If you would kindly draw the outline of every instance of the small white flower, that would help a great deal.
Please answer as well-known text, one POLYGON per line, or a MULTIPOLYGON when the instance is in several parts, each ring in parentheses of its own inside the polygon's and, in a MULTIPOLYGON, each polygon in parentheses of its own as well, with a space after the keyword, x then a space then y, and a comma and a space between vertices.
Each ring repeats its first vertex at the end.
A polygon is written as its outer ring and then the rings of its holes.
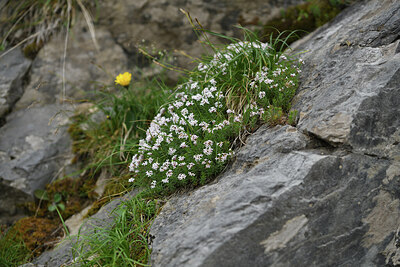
POLYGON ((239 115, 234 117, 234 122, 241 122, 241 116, 239 115))
POLYGON ((268 85, 274 82, 273 81, 272 79, 271 79, 265 79, 264 82, 268 85))
POLYGON ((204 97, 200 94, 195 94, 197 95, 192 96, 192 99, 198 101, 199 101, 204 97))
POLYGON ((212 140, 208 140, 203 143, 206 147, 209 147, 213 145, 213 141, 212 140))
POLYGON ((173 148, 169 148, 168 154, 171 155, 173 155, 176 151, 177 150, 173 148))
POLYGON ((179 156, 178 159, 180 161, 184 161, 185 157, 183 156, 179 156))
POLYGON ((203 156, 203 154, 196 154, 198 155, 194 155, 193 157, 197 163, 198 162, 199 162, 203 156))
POLYGON ((213 151, 214 150, 210 147, 206 147, 208 148, 203 149, 203 153, 207 155, 211 155, 213 151))
POLYGON ((260 91, 259 93, 259 97, 260 99, 265 97, 266 93, 264 91, 260 91))
POLYGON ((186 143, 184 142, 183 141, 180 145, 180 148, 184 148, 188 147, 186 143))
POLYGON ((227 112, 227 114, 235 113, 233 110, 229 109, 225 112, 227 112))
POLYGON ((189 163, 187 166, 187 167, 189 170, 196 164, 194 163, 189 163))
POLYGON ((151 171, 146 171, 146 175, 149 177, 153 175, 153 171, 149 170, 151 171))
POLYGON ((191 140, 192 142, 196 142, 196 141, 198 138, 198 136, 193 134, 192 136, 191 134, 191 140))
POLYGON ((215 107, 210 107, 209 110, 210 113, 212 113, 217 111, 215 107))
POLYGON ((168 183, 169 182, 169 178, 168 177, 162 180, 163 183, 168 183))
POLYGON ((187 173, 191 176, 195 176, 195 174, 191 172, 189 172, 187 173))
POLYGON ((127 181, 131 183, 135 181, 135 178, 131 178, 127 181))
POLYGON ((196 89, 194 88, 198 88, 197 84, 198 86, 198 82, 195 82, 191 84, 191 90, 196 89))
POLYGON ((186 178, 186 175, 182 173, 178 175, 178 180, 182 180, 186 178))
POLYGON ((174 104, 175 107, 178 108, 182 107, 183 106, 183 102, 179 101, 176 101, 174 104))
POLYGON ((166 175, 168 178, 172 176, 173 172, 172 170, 168 170, 166 173, 166 175))
POLYGON ((153 180, 150 187, 153 189, 154 188, 155 188, 157 182, 155 181, 157 180, 153 180))
POLYGON ((153 163, 152 165, 152 169, 157 170, 159 167, 159 163, 155 162, 157 163, 153 163))

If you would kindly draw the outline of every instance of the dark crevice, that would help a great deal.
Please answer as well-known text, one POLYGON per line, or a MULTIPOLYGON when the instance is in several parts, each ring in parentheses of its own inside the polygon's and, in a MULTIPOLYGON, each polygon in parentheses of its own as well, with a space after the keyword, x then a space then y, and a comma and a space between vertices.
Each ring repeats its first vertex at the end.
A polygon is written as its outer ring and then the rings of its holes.
POLYGON ((338 148, 338 145, 337 144, 333 144, 314 134, 310 132, 302 132, 309 138, 310 142, 307 145, 306 149, 314 149, 323 148, 333 152, 338 148))
POLYGON ((390 161, 391 159, 389 157, 381 156, 371 153, 361 152, 357 152, 353 151, 350 153, 358 154, 374 158, 381 160, 386 160, 390 161))
POLYGON ((355 154, 374 158, 380 160, 384 160, 391 161, 392 159, 388 157, 371 153, 366 152, 358 151, 348 144, 336 143, 333 144, 318 136, 310 132, 302 132, 307 137, 309 141, 304 149, 297 150, 297 151, 308 150, 317 150, 325 154, 340 156, 344 156, 350 154, 355 154))

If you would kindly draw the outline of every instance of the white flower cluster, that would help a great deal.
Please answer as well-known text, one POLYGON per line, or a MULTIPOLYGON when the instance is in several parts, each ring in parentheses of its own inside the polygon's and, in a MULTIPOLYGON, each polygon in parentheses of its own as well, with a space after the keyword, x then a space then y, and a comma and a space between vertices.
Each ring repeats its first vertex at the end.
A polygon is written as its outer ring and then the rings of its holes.
MULTIPOLYGON (((129 167, 131 171, 135 173, 134 177, 138 176, 146 178, 151 188, 170 184, 185 183, 215 166, 222 166, 234 154, 225 136, 229 129, 241 129, 244 118, 262 117, 269 102, 268 97, 276 92, 280 93, 287 86, 295 86, 291 78, 298 74, 286 66, 285 61, 277 62, 273 69, 263 66, 255 70, 250 70, 242 75, 246 81, 246 86, 251 92, 252 98, 243 106, 243 110, 235 110, 227 108, 226 104, 229 100, 226 96, 225 79, 221 77, 231 68, 236 66, 239 57, 248 59, 252 49, 257 49, 266 54, 270 52, 271 47, 267 44, 259 42, 240 42, 227 46, 223 52, 216 53, 210 61, 198 64, 199 74, 177 88, 180 92, 175 94, 175 100, 163 107, 154 118, 146 132, 146 137, 139 142, 138 154, 134 155, 129 167), (261 103, 265 107, 259 107, 261 103)), ((131 182, 139 179, 131 178, 131 182)))
POLYGON ((146 132, 146 138, 139 141, 139 153, 133 156, 132 161, 129 167, 132 172, 138 173, 143 172, 146 177, 163 177, 161 180, 153 179, 150 186, 153 188, 160 182, 165 184, 169 183, 171 178, 174 177, 180 181, 184 180, 189 176, 195 177, 195 172, 191 171, 197 164, 196 173, 202 168, 211 168, 212 165, 217 162, 216 156, 219 154, 225 156, 217 158, 219 163, 223 163, 227 161, 229 157, 233 155, 232 150, 224 151, 228 149, 228 141, 224 149, 224 142, 222 141, 215 145, 213 140, 209 139, 201 143, 198 143, 200 136, 216 134, 216 133, 232 123, 227 120, 221 120, 219 124, 215 119, 217 114, 224 116, 222 100, 225 98, 218 90, 216 86, 217 82, 213 79, 203 83, 191 81, 181 87, 185 92, 175 94, 175 100, 166 107, 161 109, 150 124, 146 132), (201 152, 188 157, 193 151, 197 151, 201 152), (208 116, 202 112, 198 112, 199 109, 208 112, 208 116), (162 154, 164 149, 166 152, 162 154))

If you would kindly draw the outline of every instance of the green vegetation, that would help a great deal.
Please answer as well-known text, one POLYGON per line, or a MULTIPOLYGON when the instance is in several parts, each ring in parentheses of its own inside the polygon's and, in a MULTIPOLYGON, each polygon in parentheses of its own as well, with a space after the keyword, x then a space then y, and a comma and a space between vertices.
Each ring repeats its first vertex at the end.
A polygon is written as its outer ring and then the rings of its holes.
POLYGON ((27 248, 24 243, 22 238, 15 233, 15 231, 9 231, 0 228, 0 266, 8 266, 12 267, 17 266, 26 262, 29 257, 31 253, 27 248))
POLYGON ((159 201, 145 196, 145 194, 139 194, 130 200, 124 202, 110 215, 116 217, 113 225, 108 227, 97 227, 89 232, 79 237, 79 240, 75 249, 75 253, 78 257, 76 258, 75 263, 79 263, 80 266, 146 266, 148 260, 151 252, 149 248, 149 231, 153 220, 160 208, 159 201))
POLYGON ((280 33, 284 32, 282 37, 285 37, 294 30, 298 36, 292 35, 287 41, 288 44, 309 33, 333 19, 337 15, 346 7, 357 0, 308 0, 304 3, 290 7, 285 10, 281 10, 281 14, 267 23, 264 27, 263 33, 266 37, 271 35, 276 36, 280 33))
MULTIPOLYGON (((92 111, 87 115, 78 114, 70 130, 74 140, 74 149, 82 159, 86 158, 93 173, 106 166, 118 180, 103 196, 96 206, 99 207, 116 196, 133 188, 141 188, 142 192, 116 209, 113 214, 117 216, 113 227, 98 227, 93 231, 78 236, 79 240, 75 247, 77 262, 86 266, 134 266, 147 265, 150 253, 147 243, 151 240, 148 230, 161 206, 162 200, 179 189, 188 190, 208 182, 222 171, 233 154, 233 150, 240 145, 246 134, 254 131, 261 123, 278 124, 287 122, 295 123, 296 112, 289 113, 291 100, 297 87, 297 76, 300 64, 296 59, 283 54, 287 47, 285 39, 271 39, 268 44, 258 41, 255 34, 244 29, 245 37, 244 41, 219 35, 232 43, 227 46, 217 46, 207 41, 207 34, 216 34, 199 28, 195 29, 214 53, 199 60, 197 68, 189 72, 179 85, 172 89, 157 81, 147 82, 147 87, 135 81, 128 85, 122 74, 117 82, 126 86, 120 86, 120 95, 104 94, 103 100, 91 107, 92 111), (91 115, 101 112, 105 119, 99 123, 91 123, 91 115), (129 173, 125 169, 133 155, 129 173)), ((173 68, 164 63, 159 63, 169 68, 173 68)))
POLYGON ((284 121, 283 116, 290 110, 290 103, 297 87, 298 63, 295 58, 284 57, 285 39, 270 40, 269 44, 258 41, 254 33, 244 30, 245 36, 243 41, 203 31, 204 42, 214 50, 214 55, 203 58, 198 64, 198 68, 192 71, 182 83, 174 89, 173 99, 164 104, 146 131, 146 137, 140 140, 138 151, 133 157, 130 168, 133 173, 134 184, 150 189, 154 195, 169 195, 179 188, 189 188, 206 183, 221 172, 232 155, 236 145, 235 140, 246 132, 252 132, 260 122, 268 122, 275 124, 284 121), (214 34, 229 40, 231 44, 225 47, 217 47, 207 41, 206 33, 214 34))

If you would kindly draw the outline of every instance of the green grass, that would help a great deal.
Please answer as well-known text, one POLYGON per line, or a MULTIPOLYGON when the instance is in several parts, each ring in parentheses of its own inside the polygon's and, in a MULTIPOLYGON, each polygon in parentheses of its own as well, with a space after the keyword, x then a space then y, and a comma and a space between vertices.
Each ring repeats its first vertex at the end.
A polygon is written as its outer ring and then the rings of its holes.
POLYGON ((102 167, 108 167, 111 172, 115 171, 120 174, 119 171, 126 166, 132 152, 138 144, 138 140, 145 135, 145 130, 161 105, 166 101, 170 93, 168 87, 164 85, 156 79, 149 81, 135 81, 127 88, 117 86, 119 90, 117 94, 112 92, 108 86, 98 92, 96 104, 87 112, 76 114, 73 118, 73 122, 69 129, 69 132, 73 140, 73 151, 78 155, 79 160, 83 160, 92 173, 97 173, 102 167))
POLYGON ((146 266, 151 252, 149 249, 149 233, 150 227, 158 211, 159 207, 156 200, 144 197, 141 193, 132 199, 125 202, 112 212, 117 216, 113 226, 109 228, 105 227, 97 227, 89 233, 82 236, 78 236, 79 240, 75 247, 75 252, 78 256, 75 261, 80 266, 146 266))
POLYGON ((31 256, 31 252, 27 249, 22 239, 18 237, 16 233, 12 231, 4 231, 0 229, 0 267, 9 267, 18 266, 25 263, 29 258, 31 256))

